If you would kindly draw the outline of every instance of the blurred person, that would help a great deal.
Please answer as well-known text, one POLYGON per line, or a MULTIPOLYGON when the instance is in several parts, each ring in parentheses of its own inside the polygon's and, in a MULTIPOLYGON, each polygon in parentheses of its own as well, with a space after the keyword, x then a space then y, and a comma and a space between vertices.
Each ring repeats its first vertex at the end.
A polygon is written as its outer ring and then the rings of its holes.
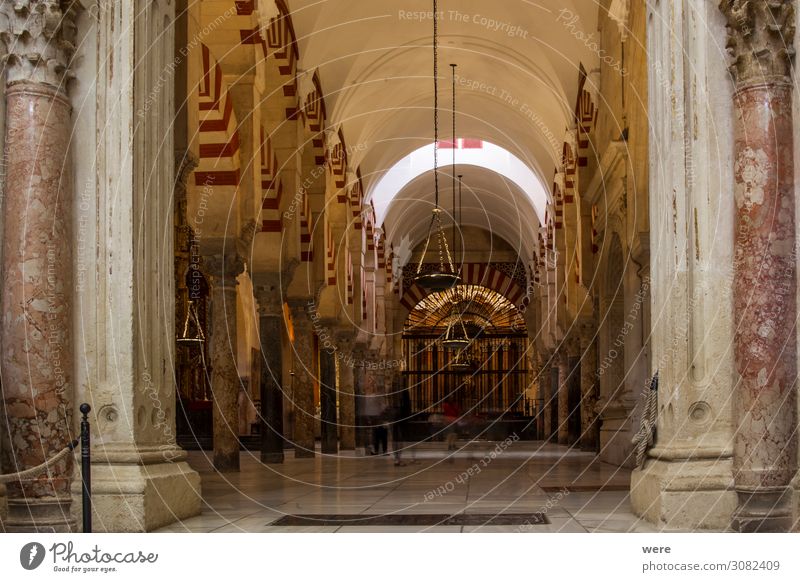
POLYGON ((450 398, 443 404, 443 412, 444 420, 447 432, 446 435, 447 451, 456 450, 456 443, 458 436, 457 427, 460 414, 460 410, 454 399, 450 398))

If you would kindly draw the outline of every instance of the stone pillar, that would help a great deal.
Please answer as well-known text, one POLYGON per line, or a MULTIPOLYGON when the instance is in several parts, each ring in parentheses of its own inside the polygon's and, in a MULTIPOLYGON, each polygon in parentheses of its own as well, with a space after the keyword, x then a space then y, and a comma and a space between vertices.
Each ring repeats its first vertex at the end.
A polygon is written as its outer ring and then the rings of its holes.
POLYGON ((582 430, 580 442, 581 449, 587 451, 597 451, 599 443, 599 435, 595 408, 598 399, 596 378, 597 368, 597 360, 596 347, 594 341, 596 329, 595 324, 584 324, 580 330, 580 348, 581 358, 580 363, 581 403, 581 422, 582 430))
POLYGON ((369 444, 369 428, 367 427, 364 408, 365 404, 365 361, 366 353, 363 344, 356 344, 353 353, 353 387, 355 415, 355 443, 357 455, 364 455, 369 444))
POLYGON ((283 400, 284 396, 282 381, 283 376, 282 365, 282 346, 284 327, 282 300, 279 286, 260 286, 255 287, 259 308, 259 333, 262 361, 260 383, 261 415, 261 461, 265 463, 282 463, 284 458, 283 400))
MULTIPOLYGON (((649 340, 652 365, 650 373, 659 372, 657 439, 642 468, 631 472, 631 504, 634 512, 662 527, 689 530, 720 530, 729 528, 737 497, 733 488, 732 447, 734 428, 732 402, 734 370, 731 348, 736 323, 732 319, 734 203, 733 199, 732 138, 733 109, 726 55, 719 51, 725 31, 722 15, 710 4, 680 0, 649 4, 652 16, 647 19, 648 86, 659 88, 648 93, 651 140, 649 180, 650 266, 651 335, 649 340)), ((602 371, 604 353, 602 349, 599 364, 602 371)))
MULTIPOLYGON (((3 398, 10 438, 3 472, 10 473, 36 466, 58 453, 72 440, 73 356, 71 340, 72 310, 72 217, 73 199, 71 163, 67 155, 71 130, 71 108, 66 92, 67 73, 73 53, 74 28, 72 8, 62 12, 58 5, 32 1, 20 7, 5 1, 0 8, 0 34, 9 51, 5 68, 6 129, 5 140, 6 169, 2 277, 2 361, 3 398)), ((8 485, 8 515, 5 525, 6 531, 71 531, 75 525, 70 515, 73 462, 69 455, 49 472, 8 485)))
POLYGON ((210 333, 211 387, 213 398, 213 438, 214 446, 213 463, 216 470, 222 472, 239 472, 239 453, 238 422, 239 408, 238 404, 239 380, 236 363, 237 329, 236 321, 237 277, 245 270, 242 258, 236 253, 203 256, 203 269, 209 277, 211 289, 211 318, 210 333))
POLYGON ((341 450, 354 450, 356 446, 356 418, 354 372, 356 362, 353 352, 353 330, 348 329, 337 333, 338 376, 339 382, 337 387, 339 404, 339 446, 341 450))
POLYGON ((295 421, 293 438, 295 451, 295 458, 313 458, 315 454, 315 426, 314 381, 316 373, 314 366, 313 349, 314 349, 312 324, 308 310, 313 304, 310 298, 293 298, 288 300, 291 313, 294 337, 293 349, 295 362, 294 371, 294 392, 293 396, 294 416, 295 421))
POLYGON ((558 444, 565 445, 569 444, 568 423, 569 408, 568 403, 569 377, 569 366, 568 349, 566 344, 562 342, 557 355, 558 379, 558 391, 557 395, 558 407, 558 417, 557 436, 558 444))
POLYGON ((335 348, 327 347, 319 350, 320 364, 320 381, 321 439, 321 453, 334 455, 338 453, 337 395, 336 378, 336 353, 335 348))
POLYGON ((790 530, 792 509, 790 483, 797 469, 797 410, 796 406, 797 342, 795 327, 797 313, 791 57, 794 34, 794 2, 771 3, 725 0, 719 5, 728 19, 729 45, 734 61, 730 69, 735 82, 734 105, 734 196, 736 204, 734 278, 733 288, 735 329, 734 356, 738 380, 735 390, 735 416, 737 429, 734 447, 734 484, 737 495, 737 508, 733 517, 733 529, 745 532, 777 532, 790 530))

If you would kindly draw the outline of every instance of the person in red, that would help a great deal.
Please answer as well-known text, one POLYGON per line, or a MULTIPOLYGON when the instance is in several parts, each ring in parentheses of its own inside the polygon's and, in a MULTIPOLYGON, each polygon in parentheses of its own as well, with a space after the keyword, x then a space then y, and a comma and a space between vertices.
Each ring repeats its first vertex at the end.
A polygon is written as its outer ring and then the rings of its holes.
POLYGON ((446 440, 448 451, 452 450, 456 450, 457 430, 457 423, 460 416, 460 410, 456 402, 451 398, 446 401, 443 405, 443 413, 445 425, 447 428, 446 440))

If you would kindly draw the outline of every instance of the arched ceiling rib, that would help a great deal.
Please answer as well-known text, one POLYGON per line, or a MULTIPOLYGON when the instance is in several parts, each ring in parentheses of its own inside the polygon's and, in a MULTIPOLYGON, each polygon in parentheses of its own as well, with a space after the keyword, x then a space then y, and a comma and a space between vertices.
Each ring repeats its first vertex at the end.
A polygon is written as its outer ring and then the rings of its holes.
MULTIPOLYGON (((573 124, 571 114, 576 95, 580 62, 588 71, 596 67, 597 57, 575 32, 596 33, 598 7, 596 2, 504 0, 488 3, 483 0, 440 1, 440 105, 449 108, 450 62, 459 63, 460 89, 460 134, 484 138, 518 155, 535 171, 549 180, 565 129, 573 124), (578 18, 568 25, 567 14, 578 18)), ((355 164, 360 166, 366 190, 379 175, 408 153, 431 141, 433 92, 431 42, 432 20, 416 15, 431 11, 431 0, 407 0, 401 3, 348 0, 288 0, 300 53, 300 69, 320 71, 331 125, 342 125, 355 164)))

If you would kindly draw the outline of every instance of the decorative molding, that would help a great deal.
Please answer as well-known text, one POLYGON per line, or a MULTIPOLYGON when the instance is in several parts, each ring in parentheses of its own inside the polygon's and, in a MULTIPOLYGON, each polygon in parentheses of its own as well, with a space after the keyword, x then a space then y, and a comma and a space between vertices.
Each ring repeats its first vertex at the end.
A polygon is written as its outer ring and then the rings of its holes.
POLYGON ((729 68, 738 88, 769 82, 791 82, 792 58, 796 52, 793 45, 795 32, 795 0, 721 0, 719 7, 727 20, 728 37, 726 46, 734 61, 729 68))
POLYGON ((5 46, 6 53, 0 60, 6 72, 6 80, 8 84, 25 81, 50 85, 58 89, 62 94, 66 94, 66 82, 71 76, 69 70, 75 51, 76 28, 75 21, 80 5, 73 2, 63 2, 59 0, 20 0, 8 1, 4 0, 0 5, 0 40, 5 46))

